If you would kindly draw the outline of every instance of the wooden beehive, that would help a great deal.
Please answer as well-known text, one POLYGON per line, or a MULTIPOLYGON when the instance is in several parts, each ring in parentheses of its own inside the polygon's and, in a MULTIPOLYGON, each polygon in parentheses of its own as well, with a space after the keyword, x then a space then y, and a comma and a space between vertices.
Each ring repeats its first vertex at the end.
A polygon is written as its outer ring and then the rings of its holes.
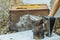
POLYGON ((21 5, 17 6, 12 6, 10 10, 10 16, 11 22, 17 23, 19 21, 20 17, 21 16, 25 14, 29 14, 29 13, 33 15, 37 15, 46 16, 49 14, 49 10, 46 4, 29 4, 25 5, 21 5))

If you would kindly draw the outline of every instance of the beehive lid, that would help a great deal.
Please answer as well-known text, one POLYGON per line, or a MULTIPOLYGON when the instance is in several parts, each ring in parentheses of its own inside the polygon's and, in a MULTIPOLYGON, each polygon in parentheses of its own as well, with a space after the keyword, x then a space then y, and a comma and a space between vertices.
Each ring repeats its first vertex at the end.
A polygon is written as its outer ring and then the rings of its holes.
POLYGON ((48 9, 48 8, 47 4, 25 4, 27 5, 22 5, 16 6, 12 6, 10 10, 34 10, 37 9, 35 10, 40 9, 48 9))

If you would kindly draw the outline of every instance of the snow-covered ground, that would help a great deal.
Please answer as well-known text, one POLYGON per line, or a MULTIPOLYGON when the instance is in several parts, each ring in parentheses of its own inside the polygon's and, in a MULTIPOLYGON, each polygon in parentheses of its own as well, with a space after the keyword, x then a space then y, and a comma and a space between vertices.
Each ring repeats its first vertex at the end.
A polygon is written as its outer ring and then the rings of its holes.
MULTIPOLYGON (((34 39, 33 38, 33 33, 30 29, 29 31, 20 32, 9 34, 4 35, 0 35, 0 40, 36 40, 34 39)), ((40 40, 60 40, 60 36, 56 35, 58 34, 53 34, 53 36, 51 37, 46 37, 43 39, 40 40)))

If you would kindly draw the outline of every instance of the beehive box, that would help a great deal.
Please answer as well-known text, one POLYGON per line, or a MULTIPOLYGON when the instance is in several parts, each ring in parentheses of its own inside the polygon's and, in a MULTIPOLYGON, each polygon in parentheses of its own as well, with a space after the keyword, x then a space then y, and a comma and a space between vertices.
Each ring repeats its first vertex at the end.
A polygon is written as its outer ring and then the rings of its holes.
POLYGON ((36 15, 47 16, 49 14, 49 10, 46 4, 28 4, 24 5, 14 6, 11 7, 9 14, 10 12, 10 16, 11 22, 17 23, 19 21, 20 17, 21 16, 25 14, 29 14, 36 15))

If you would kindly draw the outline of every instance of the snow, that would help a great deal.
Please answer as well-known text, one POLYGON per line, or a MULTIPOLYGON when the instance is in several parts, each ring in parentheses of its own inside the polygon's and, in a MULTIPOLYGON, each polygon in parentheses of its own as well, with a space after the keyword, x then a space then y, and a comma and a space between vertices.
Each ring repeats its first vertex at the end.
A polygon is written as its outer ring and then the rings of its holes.
MULTIPOLYGON (((0 40, 36 40, 34 39, 33 38, 33 34, 32 30, 27 30, 29 31, 18 32, 10 34, 2 35, 0 35, 0 40)), ((43 39, 41 40, 60 40, 60 36, 58 36, 58 35, 53 33, 53 36, 51 37, 46 37, 43 39)))

